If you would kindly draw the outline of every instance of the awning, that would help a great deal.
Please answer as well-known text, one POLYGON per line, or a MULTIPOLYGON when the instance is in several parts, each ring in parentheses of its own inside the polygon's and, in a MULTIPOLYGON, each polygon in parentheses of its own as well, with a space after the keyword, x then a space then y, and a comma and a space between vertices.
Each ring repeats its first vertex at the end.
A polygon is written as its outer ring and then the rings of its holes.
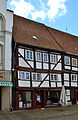
POLYGON ((10 81, 0 81, 0 86, 9 86, 7 87, 12 86, 13 86, 12 82, 10 81))

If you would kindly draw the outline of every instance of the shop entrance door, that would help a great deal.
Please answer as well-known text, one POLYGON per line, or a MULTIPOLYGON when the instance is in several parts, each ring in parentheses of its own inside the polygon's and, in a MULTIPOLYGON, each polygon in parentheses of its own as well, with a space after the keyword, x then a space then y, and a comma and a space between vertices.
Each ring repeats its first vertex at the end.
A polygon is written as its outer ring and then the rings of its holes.
POLYGON ((41 93, 36 93, 36 108, 39 109, 42 107, 42 102, 41 93))
POLYGON ((76 104, 76 97, 75 90, 71 90, 71 98, 72 104, 76 104))

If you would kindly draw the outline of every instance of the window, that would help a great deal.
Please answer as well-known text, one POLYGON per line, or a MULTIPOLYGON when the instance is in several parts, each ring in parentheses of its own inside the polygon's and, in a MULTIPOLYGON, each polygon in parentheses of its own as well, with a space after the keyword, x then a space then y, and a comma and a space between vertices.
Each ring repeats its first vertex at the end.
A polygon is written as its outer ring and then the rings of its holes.
POLYGON ((76 58, 72 58, 72 66, 77 66, 77 59, 76 58))
POLYGON ((19 108, 30 108, 31 106, 31 92, 29 91, 21 91, 23 92, 19 92, 19 108))
POLYGON ((28 72, 22 72, 24 71, 20 72, 20 78, 23 79, 29 80, 30 78, 30 73, 28 72))
POLYGON ((37 61, 41 61, 41 53, 40 52, 36 52, 36 59, 37 61))
POLYGON ((43 62, 48 62, 48 54, 47 53, 43 53, 43 62))
POLYGON ((50 62, 52 63, 56 63, 56 55, 51 54, 50 57, 50 62))
POLYGON ((66 65, 70 65, 70 57, 66 56, 64 58, 64 62, 66 65))
POLYGON ((41 74, 38 73, 37 76, 37 80, 41 80, 41 74))
POLYGON ((26 72, 26 80, 29 80, 30 78, 30 73, 28 72, 26 72))
POLYGON ((36 80, 36 73, 33 73, 32 76, 32 80, 36 80))
POLYGON ((39 73, 33 73, 32 76, 32 80, 41 80, 41 74, 39 73))
POLYGON ((29 50, 26 50, 26 59, 32 60, 33 58, 33 52, 29 50))
POLYGON ((77 75, 76 74, 72 74, 71 77, 72 82, 73 81, 77 81, 77 75))
POLYGON ((57 79, 58 79, 56 74, 51 74, 50 76, 50 80, 53 81, 57 81, 57 79))
POLYGON ((25 79, 25 72, 21 72, 21 76, 20 77, 21 79, 25 79))

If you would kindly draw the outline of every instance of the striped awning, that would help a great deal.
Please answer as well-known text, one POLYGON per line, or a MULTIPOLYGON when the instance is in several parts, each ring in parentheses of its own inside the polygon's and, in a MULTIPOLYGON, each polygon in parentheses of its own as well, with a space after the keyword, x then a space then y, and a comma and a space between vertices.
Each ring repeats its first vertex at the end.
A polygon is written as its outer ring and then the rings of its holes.
POLYGON ((13 86, 12 82, 10 81, 0 81, 0 86, 9 86, 7 87, 12 86, 13 86))

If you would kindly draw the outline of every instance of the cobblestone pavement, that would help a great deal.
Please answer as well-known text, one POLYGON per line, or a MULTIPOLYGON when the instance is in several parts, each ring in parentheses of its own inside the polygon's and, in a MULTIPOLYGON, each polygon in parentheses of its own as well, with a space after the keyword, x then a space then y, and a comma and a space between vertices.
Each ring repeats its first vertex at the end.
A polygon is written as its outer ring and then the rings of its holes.
POLYGON ((0 120, 78 120, 78 105, 72 105, 74 106, 62 107, 49 108, 43 109, 38 109, 32 110, 20 111, 16 111, 5 113, 0 113, 0 120))

